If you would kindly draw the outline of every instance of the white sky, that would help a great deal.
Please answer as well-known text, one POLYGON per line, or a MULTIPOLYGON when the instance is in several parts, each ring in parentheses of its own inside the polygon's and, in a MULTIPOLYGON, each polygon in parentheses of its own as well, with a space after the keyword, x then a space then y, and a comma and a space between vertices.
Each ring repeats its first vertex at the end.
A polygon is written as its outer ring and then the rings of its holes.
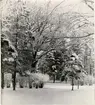
MULTIPOLYGON (((89 6, 85 5, 86 4, 82 1, 84 0, 22 0, 25 1, 30 1, 31 3, 36 1, 37 3, 37 4, 41 5, 47 3, 49 1, 51 1, 51 6, 52 8, 61 2, 64 1, 58 8, 59 9, 62 11, 64 10, 65 11, 73 11, 85 13, 91 13, 92 11, 87 7, 89 6)), ((5 4, 7 4, 6 1, 8 2, 10 0, 3 0, 4 4, 3 8, 4 7, 5 9, 5 4)), ((14 0, 14 1, 15 1, 16 0, 14 0)))
POLYGON ((55 6, 61 2, 64 1, 60 6, 61 8, 66 10, 66 11, 70 11, 71 9, 72 11, 82 12, 82 13, 91 13, 92 11, 88 7, 87 5, 85 5, 85 3, 83 2, 83 0, 24 0, 24 1, 29 1, 32 2, 35 1, 38 2, 39 4, 42 4, 46 2, 51 1, 51 4, 52 6, 55 6), (63 7, 63 8, 62 8, 63 7), (64 8, 65 7, 65 8, 64 8))

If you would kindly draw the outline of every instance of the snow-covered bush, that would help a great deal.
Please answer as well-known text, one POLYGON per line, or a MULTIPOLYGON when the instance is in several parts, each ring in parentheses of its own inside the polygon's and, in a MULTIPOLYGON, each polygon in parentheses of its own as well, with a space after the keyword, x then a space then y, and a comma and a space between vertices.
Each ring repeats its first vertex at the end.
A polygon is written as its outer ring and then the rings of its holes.
POLYGON ((95 82, 95 78, 93 76, 89 75, 84 75, 84 76, 80 78, 80 84, 83 85, 91 85, 95 82))
POLYGON ((33 87, 37 88, 40 87, 38 88, 43 88, 45 81, 46 83, 49 79, 49 76, 47 74, 37 73, 31 73, 30 75, 30 79, 32 82, 32 86, 35 86, 33 87))
POLYGON ((5 73, 4 75, 5 87, 6 85, 8 89, 11 85, 12 79, 12 74, 10 73, 5 73))
POLYGON ((26 87, 28 83, 29 88, 36 87, 34 88, 39 88, 37 87, 42 88, 43 88, 45 81, 46 83, 49 79, 49 76, 47 74, 35 73, 30 73, 28 77, 18 75, 17 78, 17 80, 19 84, 20 88, 26 87))
POLYGON ((21 88, 25 87, 24 86, 24 79, 25 81, 24 77, 20 77, 19 82, 20 89, 21 88))
POLYGON ((18 74, 16 78, 16 80, 19 84, 19 86, 20 88, 27 87, 28 81, 29 81, 28 78, 30 77, 22 76, 18 74))
POLYGON ((37 73, 32 73, 31 72, 30 77, 33 81, 39 80, 37 81, 47 82, 49 80, 49 76, 47 74, 37 73))
POLYGON ((86 75, 88 76, 84 79, 85 81, 88 85, 92 85, 94 83, 95 79, 93 76, 89 75, 86 75))

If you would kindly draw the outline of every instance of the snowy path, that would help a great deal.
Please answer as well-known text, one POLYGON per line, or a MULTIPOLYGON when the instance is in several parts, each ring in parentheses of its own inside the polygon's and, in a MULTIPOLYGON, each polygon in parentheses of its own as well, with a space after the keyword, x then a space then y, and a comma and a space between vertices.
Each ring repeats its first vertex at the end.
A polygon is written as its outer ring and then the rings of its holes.
POLYGON ((49 83, 51 84, 46 84, 44 88, 42 89, 32 89, 22 88, 24 89, 17 88, 17 90, 16 91, 12 91, 12 88, 8 89, 5 89, 1 92, 3 93, 2 96, 2 105, 94 105, 95 97, 94 98, 95 93, 94 86, 81 86, 79 90, 77 89, 76 88, 78 87, 75 87, 75 90, 73 91, 71 91, 71 86, 67 85, 59 84, 60 85, 56 84, 53 84, 49 83))

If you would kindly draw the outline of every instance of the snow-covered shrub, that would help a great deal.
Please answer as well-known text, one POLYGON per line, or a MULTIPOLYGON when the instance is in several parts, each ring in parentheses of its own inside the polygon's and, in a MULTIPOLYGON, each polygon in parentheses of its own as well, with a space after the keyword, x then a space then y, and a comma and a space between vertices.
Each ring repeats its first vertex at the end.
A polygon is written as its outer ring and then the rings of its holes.
POLYGON ((49 80, 49 76, 47 74, 37 73, 32 73, 31 72, 30 77, 33 81, 39 80, 37 81, 47 82, 49 80))
POLYGON ((19 82, 20 89, 21 88, 25 87, 24 86, 24 77, 20 77, 19 82))
POLYGON ((19 86, 20 88, 27 87, 28 79, 28 77, 22 76, 18 74, 17 77, 17 79, 16 79, 19 84, 19 86))
POLYGON ((35 87, 36 88, 43 88, 45 81, 46 83, 49 79, 49 76, 47 74, 35 73, 30 73, 28 77, 27 75, 27 77, 18 75, 17 78, 17 80, 19 84, 20 88, 26 87, 28 84, 29 88, 35 87))
POLYGON ((12 79, 12 74, 10 73, 5 73, 4 75, 5 87, 6 85, 8 89, 11 85, 12 79))
POLYGON ((49 76, 47 74, 37 73, 31 73, 30 75, 30 79, 32 83, 32 86, 36 88, 39 88, 37 87, 42 88, 43 88, 45 81, 46 83, 49 79, 49 76))
POLYGON ((91 85, 95 82, 95 78, 93 76, 89 75, 84 75, 84 76, 80 78, 80 84, 83 85, 91 85))
POLYGON ((89 75, 85 78, 85 82, 86 81, 88 85, 92 85, 94 83, 95 79, 93 76, 89 75))

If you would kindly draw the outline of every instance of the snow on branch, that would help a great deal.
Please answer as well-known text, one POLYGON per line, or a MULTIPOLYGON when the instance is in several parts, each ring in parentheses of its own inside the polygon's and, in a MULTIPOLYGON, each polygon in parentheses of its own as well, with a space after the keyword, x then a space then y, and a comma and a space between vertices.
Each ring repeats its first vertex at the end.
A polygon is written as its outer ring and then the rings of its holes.
POLYGON ((83 38, 88 37, 94 35, 94 33, 88 33, 90 34, 83 36, 81 36, 77 37, 79 36, 75 37, 68 37, 70 36, 62 37, 56 37, 56 39, 67 38, 83 38))

